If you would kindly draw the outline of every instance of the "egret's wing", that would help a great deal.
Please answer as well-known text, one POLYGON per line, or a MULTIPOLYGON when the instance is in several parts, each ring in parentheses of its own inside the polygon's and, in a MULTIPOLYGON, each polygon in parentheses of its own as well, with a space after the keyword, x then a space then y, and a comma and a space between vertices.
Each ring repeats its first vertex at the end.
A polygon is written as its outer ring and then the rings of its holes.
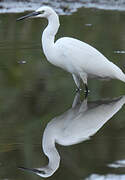
POLYGON ((66 70, 67 66, 69 69, 67 69, 69 72, 75 70, 73 71, 77 70, 77 72, 83 72, 83 71, 89 74, 97 75, 103 77, 108 76, 112 77, 112 74, 114 74, 114 71, 121 71, 116 65, 111 62, 102 54, 97 50, 88 44, 76 39, 64 37, 58 40, 57 39, 56 46, 58 51, 59 61, 63 63, 63 67, 64 65, 66 70))

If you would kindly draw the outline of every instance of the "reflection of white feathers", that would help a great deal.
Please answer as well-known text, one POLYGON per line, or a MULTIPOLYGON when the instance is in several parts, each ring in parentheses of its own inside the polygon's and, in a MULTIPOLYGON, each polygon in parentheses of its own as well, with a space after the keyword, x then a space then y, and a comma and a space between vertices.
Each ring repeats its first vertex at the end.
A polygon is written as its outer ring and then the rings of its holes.
POLYGON ((104 175, 92 174, 92 175, 85 179, 86 180, 125 180, 125 175, 123 174, 124 175, 110 174, 104 175))
MULTIPOLYGON (((46 127, 44 131, 42 142, 43 150, 46 156, 48 157, 49 161, 48 165, 45 167, 40 168, 36 169, 33 170, 34 173, 42 177, 48 177, 52 175, 58 168, 60 163, 60 156, 55 146, 56 142, 57 143, 61 145, 67 146, 81 142, 86 140, 96 133, 116 112, 120 109, 125 102, 125 96, 115 99, 108 101, 91 102, 87 103, 87 99, 85 99, 82 103, 80 102, 79 93, 77 93, 74 99, 74 101, 71 108, 67 111, 61 115, 56 117, 49 122, 46 127)), ((31 168, 30 171, 32 171, 31 168)))
MULTIPOLYGON (((76 96, 75 100, 77 105, 73 107, 61 115, 57 117, 50 121, 47 126, 44 132, 43 141, 43 147, 45 143, 46 145, 46 139, 50 139, 50 135, 51 133, 51 138, 57 143, 65 146, 69 145, 76 144, 87 139, 98 131, 107 121, 108 120, 119 110, 124 103, 125 101, 125 97, 115 99, 111 101, 93 102, 87 104, 87 100, 85 100, 80 104, 77 103, 76 96)), ((78 95, 79 94, 75 95, 78 96, 78 95)))

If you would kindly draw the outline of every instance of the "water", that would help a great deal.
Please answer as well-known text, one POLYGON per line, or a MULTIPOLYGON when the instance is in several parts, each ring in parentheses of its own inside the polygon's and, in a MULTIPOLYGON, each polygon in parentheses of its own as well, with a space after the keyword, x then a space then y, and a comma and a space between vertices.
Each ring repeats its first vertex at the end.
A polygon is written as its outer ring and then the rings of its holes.
POLYGON ((16 13, 28 11, 32 11, 38 8, 43 5, 48 5, 54 8, 59 14, 64 15, 69 15, 77 11, 77 9, 82 7, 91 8, 103 9, 107 10, 111 10, 124 11, 125 9, 125 0, 87 0, 52 0, 54 1, 48 0, 10 0, 1 0, 0 3, 0 13, 16 13))
MULTIPOLYGON (((41 167, 47 164, 48 162, 41 148, 42 135, 46 126, 53 118, 61 115, 71 108, 73 100, 75 96, 75 85, 72 79, 71 75, 58 68, 48 63, 42 52, 40 36, 42 31, 46 25, 47 21, 39 19, 34 19, 20 22, 16 22, 16 18, 24 14, 0 14, 0 72, 0 180, 10 179, 8 180, 37 179, 41 178, 33 174, 19 170, 17 166, 31 167, 29 168, 41 167)), ((50 179, 71 179, 75 180, 100 178, 110 179, 109 174, 116 177, 122 177, 125 173, 125 168, 112 168, 107 165, 117 162, 116 161, 125 159, 125 108, 124 106, 98 130, 90 139, 74 145, 68 146, 63 146, 56 144, 61 158, 60 167, 50 179)), ((63 36, 71 36, 83 40, 92 45, 102 52, 107 57, 125 71, 125 54, 120 52, 125 52, 125 33, 124 12, 89 9, 82 8, 76 13, 70 16, 60 16, 61 25, 57 38, 63 36)), ((125 84, 116 80, 100 82, 96 80, 89 80, 89 88, 91 92, 87 100, 95 104, 103 99, 112 99, 125 94, 125 84)), ((84 100, 84 96, 81 92, 81 99, 84 100)))

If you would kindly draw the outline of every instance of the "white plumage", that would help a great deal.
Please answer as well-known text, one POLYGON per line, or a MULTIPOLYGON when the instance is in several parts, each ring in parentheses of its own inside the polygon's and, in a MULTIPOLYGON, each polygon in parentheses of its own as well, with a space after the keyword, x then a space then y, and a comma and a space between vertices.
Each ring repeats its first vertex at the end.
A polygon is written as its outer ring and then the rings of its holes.
POLYGON ((59 18, 55 11, 51 8, 47 6, 43 6, 36 10, 35 12, 20 18, 18 20, 24 19, 28 17, 34 16, 47 18, 48 20, 48 25, 45 29, 42 36, 42 44, 44 53, 48 61, 54 65, 62 68, 72 74, 74 80, 76 84, 78 89, 80 89, 80 80, 81 78, 83 82, 85 85, 87 93, 88 92, 87 81, 88 78, 94 77, 103 79, 107 78, 118 79, 124 82, 125 82, 125 75, 122 71, 121 69, 111 62, 103 55, 97 50, 91 46, 79 40, 73 38, 65 37, 58 39, 55 43, 55 36, 58 30, 60 24, 59 22, 59 18))
POLYGON ((87 102, 87 98, 82 102, 80 102, 80 95, 78 92, 75 97, 73 102, 72 107, 62 114, 52 119, 47 125, 44 131, 42 141, 42 145, 43 151, 48 158, 49 161, 47 165, 43 167, 39 168, 32 169, 21 167, 22 170, 26 170, 36 174, 42 177, 49 177, 53 175, 57 170, 59 167, 61 158, 59 153, 56 147, 56 143, 65 146, 69 146, 75 144, 77 144, 83 141, 87 140, 92 136, 98 131, 99 131, 102 126, 114 115, 121 109, 125 102, 125 96, 124 96, 110 100, 104 100, 92 102, 87 102))

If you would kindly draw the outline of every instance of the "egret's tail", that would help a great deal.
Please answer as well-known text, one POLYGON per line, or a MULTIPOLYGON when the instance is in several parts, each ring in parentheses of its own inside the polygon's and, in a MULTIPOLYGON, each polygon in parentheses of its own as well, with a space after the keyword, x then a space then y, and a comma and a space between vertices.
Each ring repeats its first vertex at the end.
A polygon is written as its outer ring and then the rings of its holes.
POLYGON ((125 82, 125 75, 121 69, 117 67, 117 68, 115 72, 115 76, 117 79, 122 81, 125 82))
POLYGON ((121 72, 117 78, 122 81, 125 82, 125 75, 122 71, 122 74, 121 72))

